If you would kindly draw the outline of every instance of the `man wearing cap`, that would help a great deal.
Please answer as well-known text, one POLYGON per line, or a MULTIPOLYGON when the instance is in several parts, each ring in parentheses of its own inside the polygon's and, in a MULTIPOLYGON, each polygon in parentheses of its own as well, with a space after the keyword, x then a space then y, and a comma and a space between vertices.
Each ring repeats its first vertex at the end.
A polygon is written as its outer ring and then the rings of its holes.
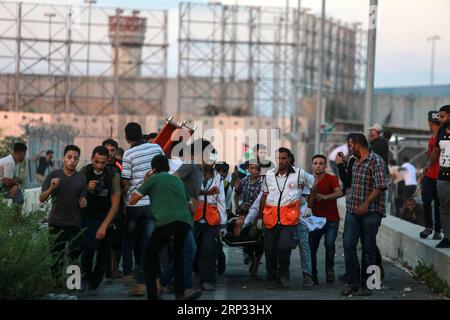
POLYGON ((383 128, 380 124, 375 124, 374 126, 369 129, 369 138, 370 146, 372 151, 380 156, 385 162, 387 167, 388 161, 388 156, 389 150, 388 143, 381 135, 382 130, 383 132, 383 128))
MULTIPOLYGON (((439 162, 437 158, 429 167, 425 169, 422 177, 420 178, 419 183, 422 187, 422 198, 424 210, 425 230, 420 233, 420 236, 423 240, 427 238, 432 234, 434 229, 433 240, 441 240, 441 226, 439 204, 439 200, 437 192, 437 180, 439 176, 439 162), (434 200, 434 213, 432 209, 432 203, 434 200), (434 226, 432 225, 434 220, 434 226)), ((430 111, 428 114, 428 123, 430 131, 432 135, 429 140, 428 145, 428 158, 430 161, 431 154, 436 143, 437 134, 440 128, 439 111, 430 111)))

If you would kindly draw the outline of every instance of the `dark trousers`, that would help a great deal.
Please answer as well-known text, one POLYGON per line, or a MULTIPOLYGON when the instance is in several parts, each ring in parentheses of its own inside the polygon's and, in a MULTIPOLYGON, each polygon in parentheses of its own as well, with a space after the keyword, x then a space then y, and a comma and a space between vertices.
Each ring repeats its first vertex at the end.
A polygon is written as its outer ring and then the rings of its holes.
POLYGON ((406 201, 413 196, 417 189, 417 187, 416 185, 413 185, 409 186, 405 186, 403 197, 403 205, 405 205, 406 201))
POLYGON ((104 276, 107 269, 110 255, 111 245, 111 237, 110 230, 108 230, 104 239, 100 240, 96 239, 96 234, 103 221, 84 216, 82 220, 81 227, 83 231, 81 242, 81 247, 82 251, 81 255, 82 271, 85 280, 89 282, 90 288, 94 289, 98 288, 103 279, 104 276), (95 253, 96 257, 95 266, 93 266, 95 253))
POLYGON ((150 238, 149 243, 146 249, 144 261, 144 271, 147 288, 147 299, 157 299, 157 293, 156 282, 159 272, 159 254, 163 247, 168 244, 172 235, 174 239, 173 257, 175 273, 175 279, 174 288, 176 296, 184 295, 184 261, 183 252, 184 242, 191 226, 183 222, 177 221, 166 225, 155 228, 150 238))
POLYGON ((423 178, 422 192, 421 194, 423 203, 424 211, 424 216, 425 224, 426 228, 434 228, 434 232, 441 232, 441 226, 439 205, 439 198, 437 192, 437 181, 426 176, 423 178), (433 211, 432 204, 434 201, 434 213, 433 211), (432 223, 434 219, 434 224, 432 223))
POLYGON ((71 226, 63 226, 49 225, 49 233, 51 237, 54 242, 51 242, 51 250, 53 261, 51 270, 53 278, 60 278, 62 275, 62 268, 64 263, 65 253, 66 247, 67 249, 68 256, 71 262, 75 262, 78 258, 81 252, 80 247, 80 236, 81 230, 79 227, 71 226))
POLYGON ((124 234, 124 240, 122 249, 123 269, 123 274, 127 275, 131 274, 133 267, 133 253, 134 251, 135 262, 140 268, 141 270, 138 275, 138 283, 144 283, 144 279, 142 269, 142 263, 143 259, 149 239, 154 229, 155 223, 150 213, 150 206, 143 206, 141 207, 126 207, 124 234))
POLYGON ((353 213, 347 213, 345 218, 344 237, 343 243, 344 247, 345 263, 346 274, 349 280, 349 284, 355 289, 366 285, 367 278, 368 276, 366 272, 368 266, 378 265, 376 238, 382 217, 379 213, 370 212, 365 215, 359 216, 353 213), (362 262, 361 269, 358 261, 357 248, 357 244, 360 237, 362 241, 362 262))
POLYGON ((326 271, 333 271, 334 267, 335 247, 335 243, 337 236, 339 228, 339 221, 328 221, 322 229, 316 230, 309 233, 309 244, 311 253, 312 271, 313 275, 317 275, 317 252, 322 238, 324 235, 324 241, 326 256, 325 263, 326 271))
POLYGON ((276 281, 280 277, 289 279, 289 271, 291 251, 297 247, 298 243, 297 226, 285 226, 277 224, 274 228, 265 230, 264 239, 264 247, 266 259, 267 281, 276 281))
POLYGON ((213 284, 216 282, 216 276, 217 246, 217 240, 219 233, 219 226, 211 226, 206 223, 202 223, 196 222, 194 228, 194 236, 197 247, 197 251, 194 263, 194 272, 199 273, 201 283, 205 283, 205 282, 213 284))

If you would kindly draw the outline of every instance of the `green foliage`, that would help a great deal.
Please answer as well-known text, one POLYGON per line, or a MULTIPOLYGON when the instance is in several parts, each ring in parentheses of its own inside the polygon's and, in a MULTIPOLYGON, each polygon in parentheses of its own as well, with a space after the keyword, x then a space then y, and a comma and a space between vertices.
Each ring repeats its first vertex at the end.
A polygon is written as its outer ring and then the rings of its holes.
POLYGON ((36 212, 31 214, 23 215, 19 207, 8 205, 4 199, 0 197, 0 243, 1 247, 0 254, 0 300, 9 299, 13 300, 38 299, 44 298, 48 293, 57 291, 61 286, 61 280, 53 279, 51 275, 51 267, 53 260, 50 250, 50 248, 55 239, 49 238, 48 230, 42 223, 45 217, 45 212, 36 212))
POLYGON ((7 155, 11 154, 14 144, 19 142, 26 143, 25 138, 25 136, 14 137, 12 136, 6 136, 0 139, 0 158, 7 156, 7 155))
POLYGON ((446 281, 441 280, 431 265, 431 267, 427 266, 425 262, 419 260, 419 263, 414 270, 417 278, 425 282, 430 289, 434 292, 441 294, 450 299, 450 289, 446 281))

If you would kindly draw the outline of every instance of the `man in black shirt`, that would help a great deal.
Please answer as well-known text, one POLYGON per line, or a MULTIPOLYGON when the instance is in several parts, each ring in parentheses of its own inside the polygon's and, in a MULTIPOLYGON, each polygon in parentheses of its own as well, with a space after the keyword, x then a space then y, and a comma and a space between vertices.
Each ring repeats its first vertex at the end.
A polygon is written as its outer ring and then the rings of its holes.
MULTIPOLYGON (((117 213, 111 224, 110 231, 109 229, 111 240, 111 250, 107 260, 108 260, 107 267, 105 273, 106 280, 104 284, 112 284, 112 279, 121 277, 118 268, 121 259, 122 251, 123 230, 124 216, 124 212, 125 204, 122 195, 120 198, 119 208, 117 213)), ((103 141, 102 146, 108 149, 109 154, 107 162, 107 167, 120 175, 122 170, 122 164, 116 159, 116 155, 119 148, 118 143, 113 139, 107 139, 103 141)))
POLYGON ((52 150, 48 150, 47 152, 46 150, 46 156, 41 156, 43 152, 44 151, 42 151, 36 155, 34 159, 35 161, 39 160, 36 171, 36 179, 39 183, 43 183, 47 174, 51 171, 54 170, 54 164, 53 159, 54 153, 52 150))
POLYGON ((435 247, 440 248, 450 248, 450 105, 444 105, 439 111, 439 118, 441 125, 436 138, 436 144, 433 150, 426 169, 423 171, 427 172, 427 171, 438 158, 439 160, 439 175, 437 183, 437 190, 440 203, 440 207, 441 221, 444 237, 440 243, 435 247))
POLYGON ((82 226, 83 232, 81 245, 82 249, 82 268, 85 279, 88 283, 90 289, 97 289, 102 280, 109 261, 111 244, 111 237, 109 233, 109 227, 115 216, 119 207, 120 195, 120 177, 117 171, 114 171, 107 166, 107 161, 109 153, 107 148, 98 145, 93 151, 91 160, 93 162, 82 168, 80 173, 86 177, 87 185, 87 206, 83 209, 82 226), (96 263, 94 270, 92 270, 95 253, 97 253, 96 263))

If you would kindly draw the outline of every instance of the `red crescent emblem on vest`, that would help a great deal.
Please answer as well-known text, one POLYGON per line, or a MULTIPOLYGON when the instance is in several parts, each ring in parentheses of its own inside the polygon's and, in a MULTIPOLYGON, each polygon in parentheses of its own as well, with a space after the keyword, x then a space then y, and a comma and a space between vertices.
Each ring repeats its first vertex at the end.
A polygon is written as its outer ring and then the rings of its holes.
POLYGON ((288 187, 290 188, 288 189, 292 189, 295 188, 295 183, 293 182, 291 182, 288 187))

